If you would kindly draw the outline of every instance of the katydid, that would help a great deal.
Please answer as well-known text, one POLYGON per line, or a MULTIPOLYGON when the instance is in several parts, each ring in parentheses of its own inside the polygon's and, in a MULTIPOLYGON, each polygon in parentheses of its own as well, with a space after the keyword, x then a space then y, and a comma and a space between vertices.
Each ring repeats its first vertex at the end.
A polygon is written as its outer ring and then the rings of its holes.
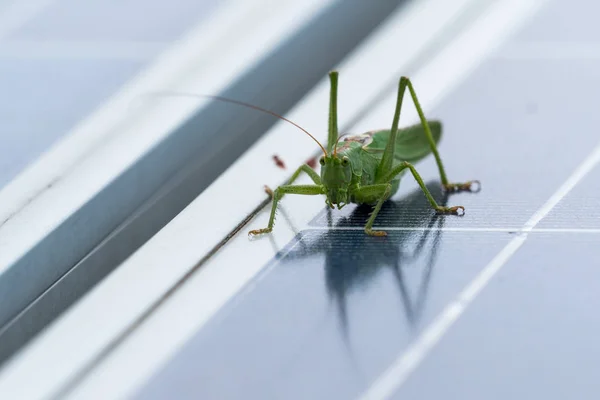
MULTIPOLYGON (((298 124, 272 111, 244 102, 219 96, 194 94, 181 92, 168 92, 160 94, 209 98, 251 108, 258 111, 264 112, 288 122, 304 132, 318 144, 324 154, 319 160, 321 167, 320 175, 312 169, 312 158, 296 170, 289 180, 274 191, 266 187, 266 191, 273 199, 270 216, 267 227, 250 231, 249 236, 272 232, 278 203, 285 194, 318 195, 322 194, 326 196, 325 202, 328 207, 340 209, 349 203, 373 205, 374 209, 365 226, 365 233, 374 236, 385 236, 386 232, 372 229, 375 220, 384 202, 394 195, 398 190, 401 176, 409 170, 434 210, 439 213, 458 214, 458 210, 466 211, 463 206, 446 207, 438 205, 413 165, 431 153, 435 156, 443 188, 447 191, 472 191, 472 184, 477 184, 478 190, 482 187, 477 179, 463 183, 450 183, 448 179, 436 146, 440 139, 442 128, 441 122, 436 120, 428 121, 424 115, 411 82, 407 77, 400 77, 395 112, 391 129, 372 131, 363 134, 351 136, 339 136, 337 121, 337 94, 338 72, 332 70, 329 74, 330 84, 330 99, 327 149, 312 135, 298 124), (408 89, 419 116, 420 123, 398 130, 401 107, 406 87, 408 89), (313 180, 314 185, 292 185, 303 171, 313 180)), ((280 165, 276 159, 276 165, 280 165)))
POLYGON ((472 185, 476 183, 479 188, 480 182, 475 180, 462 183, 450 183, 448 179, 436 146, 441 136, 442 127, 440 121, 428 121, 424 115, 411 82, 407 77, 400 77, 396 107, 391 129, 374 131, 354 136, 346 136, 340 144, 337 122, 337 100, 338 72, 333 70, 329 73, 330 83, 330 96, 328 138, 327 150, 308 132, 294 124, 310 136, 321 148, 323 155, 319 160, 321 167, 320 175, 305 164, 298 168, 287 182, 272 192, 268 190, 273 199, 269 221, 266 228, 249 231, 249 236, 272 232, 278 203, 285 194, 316 195, 326 195, 325 202, 328 207, 340 209, 349 203, 373 205, 374 209, 364 228, 366 234, 374 236, 386 236, 386 231, 373 230, 373 224, 384 202, 397 192, 401 176, 408 170, 417 182, 433 209, 439 213, 449 213, 457 215, 459 210, 465 211, 463 206, 444 207, 437 204, 413 164, 433 152, 438 167, 443 187, 448 191, 471 190, 472 185), (421 123, 402 129, 398 129, 399 120, 404 93, 407 86, 419 116, 421 123), (292 185, 303 171, 315 182, 311 185, 292 185))

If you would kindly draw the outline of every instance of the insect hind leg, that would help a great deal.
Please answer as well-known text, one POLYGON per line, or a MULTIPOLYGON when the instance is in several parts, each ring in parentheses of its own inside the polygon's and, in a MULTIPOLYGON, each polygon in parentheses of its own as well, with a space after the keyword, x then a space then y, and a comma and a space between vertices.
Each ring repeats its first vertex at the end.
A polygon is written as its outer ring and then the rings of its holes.
POLYGON ((404 92, 404 88, 408 87, 412 99, 418 114, 426 135, 437 164, 443 187, 450 192, 466 191, 475 192, 479 192, 481 189, 481 184, 479 180, 472 180, 461 183, 455 183, 449 182, 440 156, 428 123, 422 109, 413 86, 409 78, 405 77, 401 77, 400 82, 400 87, 404 92))
POLYGON ((411 164, 407 162, 404 162, 393 168, 391 172, 385 177, 388 181, 403 171, 407 169, 411 172, 415 180, 416 180, 427 199, 431 205, 437 212, 442 213, 448 213, 458 215, 464 215, 465 209, 463 206, 450 206, 452 207, 441 206, 437 203, 433 196, 426 186, 420 175, 417 171, 415 167, 411 164), (461 209, 462 214, 457 213, 461 209))

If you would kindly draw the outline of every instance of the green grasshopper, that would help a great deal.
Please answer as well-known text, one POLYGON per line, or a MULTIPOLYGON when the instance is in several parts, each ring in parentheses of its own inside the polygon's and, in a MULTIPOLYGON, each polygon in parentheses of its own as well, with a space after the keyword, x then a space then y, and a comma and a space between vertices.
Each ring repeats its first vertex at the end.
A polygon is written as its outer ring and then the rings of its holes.
POLYGON ((386 236, 386 232, 372 229, 375 220, 384 202, 394 195, 398 190, 401 176, 409 169, 432 207, 439 213, 458 214, 459 209, 464 212, 464 206, 445 207, 438 205, 413 165, 433 152, 437 164, 444 189, 449 192, 470 190, 475 182, 480 190, 481 186, 480 181, 474 180, 463 183, 449 183, 442 162, 436 147, 441 137, 442 124, 438 120, 427 121, 422 110, 411 82, 407 77, 401 77, 399 84, 397 102, 391 130, 372 131, 359 135, 352 136, 339 136, 337 121, 337 94, 338 72, 332 70, 329 74, 330 82, 330 100, 327 149, 309 132, 294 122, 272 111, 244 102, 220 96, 181 92, 161 92, 153 94, 161 96, 168 95, 207 98, 235 104, 270 114, 291 124, 311 137, 321 148, 323 155, 319 160, 321 171, 320 177, 310 166, 312 158, 296 170, 289 180, 273 192, 268 187, 266 190, 273 200, 270 217, 267 228, 249 231, 249 235, 257 235, 271 232, 273 228, 277 207, 284 194, 325 195, 328 207, 340 209, 349 203, 374 205, 374 209, 365 226, 365 233, 374 236, 386 236), (420 123, 398 130, 399 118, 404 94, 407 86, 420 118, 420 123), (303 171, 312 179, 315 185, 291 185, 303 171), (341 137, 345 140, 338 146, 341 137))
POLYGON ((250 231, 248 235, 257 235, 272 232, 278 203, 285 194, 316 195, 326 195, 325 201, 328 207, 340 209, 349 203, 374 205, 374 209, 364 228, 366 234, 374 236, 386 236, 386 232, 372 229, 375 220, 384 202, 394 195, 398 190, 401 176, 409 169, 434 210, 439 213, 448 213, 458 215, 458 210, 466 211, 463 206, 444 207, 437 204, 413 164, 427 156, 430 152, 434 154, 443 186, 448 191, 471 190, 472 185, 476 183, 480 189, 480 182, 475 180, 462 183, 450 183, 435 145, 440 141, 442 126, 438 120, 427 121, 422 110, 411 82, 408 78, 402 76, 399 82, 397 102, 391 130, 371 131, 360 135, 346 136, 343 142, 339 144, 342 137, 338 135, 337 114, 337 98, 338 72, 332 70, 329 74, 330 82, 330 98, 328 132, 328 146, 326 150, 318 140, 304 129, 294 124, 311 137, 321 148, 323 155, 319 160, 321 167, 320 176, 306 164, 298 168, 288 181, 273 192, 267 189, 273 200, 268 227, 250 231), (398 129, 399 120, 404 92, 408 88, 420 119, 420 123, 403 129, 398 129), (314 185, 292 185, 303 171, 314 181, 314 185))

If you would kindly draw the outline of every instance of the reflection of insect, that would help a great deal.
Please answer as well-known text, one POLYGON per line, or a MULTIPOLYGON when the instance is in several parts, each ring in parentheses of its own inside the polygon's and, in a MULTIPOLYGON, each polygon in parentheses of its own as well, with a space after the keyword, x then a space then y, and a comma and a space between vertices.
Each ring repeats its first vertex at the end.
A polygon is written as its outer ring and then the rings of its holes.
MULTIPOLYGON (((347 329, 347 299, 357 292, 364 296, 364 289, 370 281, 387 269, 393 274, 401 296, 409 324, 415 324, 421 315, 426 299, 430 277, 436 262, 444 221, 439 215, 427 213, 429 205, 419 188, 398 200, 386 202, 382 207, 380 217, 387 226, 407 228, 390 231, 387 240, 381 241, 367 236, 355 229, 364 224, 369 217, 369 207, 358 207, 349 214, 333 221, 330 208, 325 210, 310 223, 308 228, 297 234, 296 239, 277 254, 280 263, 297 268, 302 264, 304 259, 316 256, 324 262, 325 280, 328 291, 337 304, 343 329, 347 329), (411 267, 419 269, 422 274, 417 286, 409 288, 410 284, 406 277, 407 272, 411 267), (330 229, 322 229, 325 225, 330 229)), ((431 182, 426 185, 439 204, 446 205, 450 193, 443 193, 439 186, 431 182)))
POLYGON ((281 158, 277 155, 273 155, 272 157, 275 163, 278 167, 282 169, 286 169, 285 164, 281 158))
POLYGON ((407 170, 411 172, 430 204, 437 212, 457 214, 460 208, 464 212, 464 207, 460 206, 447 207, 438 205, 412 164, 433 153, 437 163, 443 186, 447 191, 471 190, 472 184, 479 181, 469 181, 465 183, 449 183, 436 147, 441 135, 441 123, 437 121, 426 121, 410 80, 405 77, 400 78, 397 102, 391 130, 372 131, 361 135, 347 137, 338 147, 339 140, 337 122, 337 90, 338 72, 332 71, 329 75, 331 84, 328 138, 328 146, 327 150, 307 131, 293 123, 317 142, 324 154, 320 159, 321 169, 320 176, 307 165, 302 165, 285 184, 277 188, 273 193, 273 203, 267 228, 250 231, 252 235, 272 232, 277 206, 284 194, 325 195, 327 205, 333 209, 335 204, 339 210, 348 203, 374 205, 374 210, 365 225, 365 233, 375 236, 385 236, 386 232, 372 230, 373 225, 383 203, 398 191, 400 178, 407 170), (407 86, 422 123, 398 130, 398 125, 404 92, 407 86), (315 185, 292 185, 302 171, 308 174, 315 185))

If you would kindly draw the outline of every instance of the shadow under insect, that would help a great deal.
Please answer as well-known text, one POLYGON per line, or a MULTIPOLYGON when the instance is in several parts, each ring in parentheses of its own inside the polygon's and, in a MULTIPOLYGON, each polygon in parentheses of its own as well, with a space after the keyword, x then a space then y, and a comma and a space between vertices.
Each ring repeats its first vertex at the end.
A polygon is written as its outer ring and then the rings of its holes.
MULTIPOLYGON (((280 263, 284 264, 315 256, 324 257, 324 271, 326 288, 331 299, 336 305, 344 335, 347 335, 348 323, 347 299, 353 291, 365 288, 377 276, 387 271, 391 271, 402 300, 402 309, 408 323, 414 327, 418 321, 426 299, 429 283, 437 257, 445 216, 434 213, 420 188, 397 200, 392 200, 385 202, 375 223, 375 228, 388 230, 388 237, 375 237, 364 234, 364 225, 373 209, 368 206, 358 206, 353 209, 332 212, 327 207, 309 223, 310 228, 299 233, 290 245, 279 253, 280 263), (418 269, 419 278, 417 287, 410 287, 405 275, 409 268, 418 269)), ((450 195, 442 192, 439 182, 431 182, 427 186, 440 205, 446 205, 450 195)))

